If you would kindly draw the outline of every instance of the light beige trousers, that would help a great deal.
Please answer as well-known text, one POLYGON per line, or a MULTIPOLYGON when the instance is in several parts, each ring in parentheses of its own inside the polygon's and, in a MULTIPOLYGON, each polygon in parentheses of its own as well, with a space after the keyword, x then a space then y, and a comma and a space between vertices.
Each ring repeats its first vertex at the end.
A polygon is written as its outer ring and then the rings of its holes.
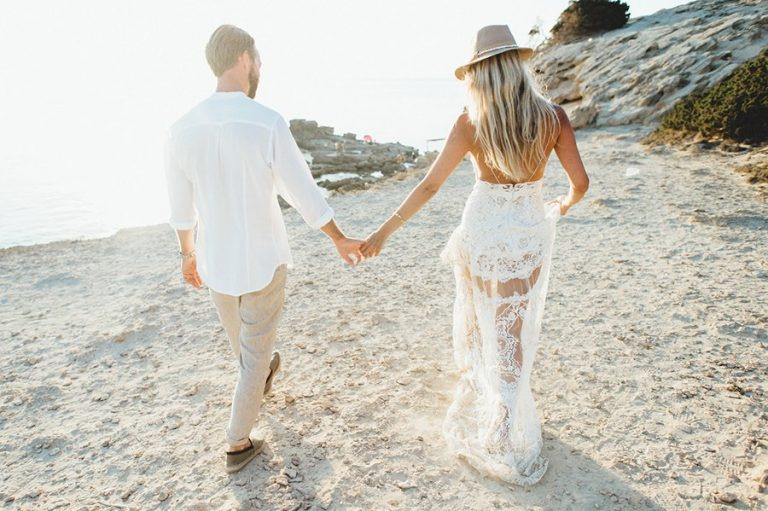
POLYGON ((269 365, 276 340, 276 329, 283 310, 287 267, 283 264, 276 268, 272 281, 263 289, 238 296, 227 295, 208 289, 220 320, 225 330, 235 357, 239 364, 239 374, 233 395, 230 419, 225 433, 227 442, 234 444, 247 440, 260 412, 264 387, 269 370, 269 365))

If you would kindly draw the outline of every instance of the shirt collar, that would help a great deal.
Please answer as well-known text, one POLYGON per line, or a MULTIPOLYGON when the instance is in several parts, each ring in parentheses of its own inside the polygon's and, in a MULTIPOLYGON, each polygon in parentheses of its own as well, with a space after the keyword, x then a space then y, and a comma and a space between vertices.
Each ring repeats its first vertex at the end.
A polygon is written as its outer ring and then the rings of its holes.
POLYGON ((214 91, 211 96, 213 98, 228 98, 243 97, 247 97, 243 91, 214 91))

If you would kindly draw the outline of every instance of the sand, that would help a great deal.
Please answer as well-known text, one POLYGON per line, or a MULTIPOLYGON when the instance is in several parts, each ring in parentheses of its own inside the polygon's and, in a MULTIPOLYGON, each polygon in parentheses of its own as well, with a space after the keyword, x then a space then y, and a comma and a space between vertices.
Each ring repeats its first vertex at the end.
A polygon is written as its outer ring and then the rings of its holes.
MULTIPOLYGON (((592 184, 587 196, 559 222, 543 333, 531 383, 542 419, 549 470, 537 486, 521 489, 489 480, 446 452, 439 430, 457 378, 451 351, 453 275, 437 256, 459 218, 473 179, 468 162, 460 167, 430 204, 392 238, 380 257, 355 268, 345 268, 321 232, 309 229, 293 210, 285 214, 297 265, 289 274, 286 306, 277 344, 285 362, 256 429, 267 438, 265 452, 238 475, 224 474, 222 440, 236 374, 234 361, 207 292, 184 284, 179 273, 174 232, 166 225, 127 229, 107 239, 61 242, 0 250, 0 505, 15 509, 167 509, 520 510, 767 509, 768 495, 759 492, 757 479, 768 466, 767 354, 768 340, 768 204, 762 194, 732 170, 732 157, 641 146, 638 141, 649 129, 634 126, 577 133, 592 184), (738 499, 731 505, 712 503, 713 494, 738 499)), ((330 197, 340 223, 349 233, 364 236, 396 207, 420 175, 379 183, 367 191, 330 197)), ((563 172, 553 157, 546 179, 545 194, 553 197, 567 190, 563 172)))

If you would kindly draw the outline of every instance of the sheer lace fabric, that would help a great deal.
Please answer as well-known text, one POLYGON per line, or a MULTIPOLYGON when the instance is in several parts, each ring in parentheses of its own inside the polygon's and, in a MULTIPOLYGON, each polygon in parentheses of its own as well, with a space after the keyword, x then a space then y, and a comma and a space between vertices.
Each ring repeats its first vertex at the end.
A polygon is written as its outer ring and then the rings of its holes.
POLYGON ((530 386, 530 376, 538 343, 547 289, 556 223, 560 216, 558 206, 544 204, 541 192, 541 180, 513 185, 500 185, 477 180, 465 206, 461 222, 454 231, 441 254, 441 259, 453 266, 456 286, 454 307, 453 338, 454 360, 462 374, 443 424, 443 434, 450 448, 482 473, 519 485, 534 485, 545 473, 548 462, 541 454, 542 444, 540 423, 530 386))

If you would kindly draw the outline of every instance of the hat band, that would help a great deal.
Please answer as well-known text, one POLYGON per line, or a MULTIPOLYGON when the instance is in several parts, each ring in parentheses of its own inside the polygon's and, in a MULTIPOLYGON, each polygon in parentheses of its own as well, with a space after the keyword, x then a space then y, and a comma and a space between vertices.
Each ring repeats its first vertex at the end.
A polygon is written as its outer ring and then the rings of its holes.
POLYGON ((479 57, 486 53, 502 49, 518 49, 519 47, 518 45, 514 44, 506 44, 508 45, 503 45, 485 49, 478 53, 476 53, 475 58, 479 57))

